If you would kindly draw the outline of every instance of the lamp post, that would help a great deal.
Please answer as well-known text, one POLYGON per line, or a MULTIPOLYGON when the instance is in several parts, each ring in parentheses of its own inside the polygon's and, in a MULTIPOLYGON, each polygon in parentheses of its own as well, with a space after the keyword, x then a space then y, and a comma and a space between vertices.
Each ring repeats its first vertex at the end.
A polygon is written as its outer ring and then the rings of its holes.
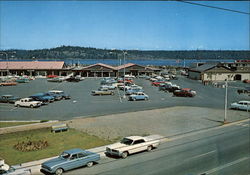
POLYGON ((123 79, 124 77, 123 81, 124 85, 124 93, 123 98, 125 99, 126 98, 125 91, 125 55, 128 53, 124 51, 121 52, 123 52, 124 64, 124 74, 123 79))
POLYGON ((228 91, 228 83, 226 78, 225 85, 225 105, 224 118, 223 124, 227 124, 228 123, 227 118, 227 105, 228 91))

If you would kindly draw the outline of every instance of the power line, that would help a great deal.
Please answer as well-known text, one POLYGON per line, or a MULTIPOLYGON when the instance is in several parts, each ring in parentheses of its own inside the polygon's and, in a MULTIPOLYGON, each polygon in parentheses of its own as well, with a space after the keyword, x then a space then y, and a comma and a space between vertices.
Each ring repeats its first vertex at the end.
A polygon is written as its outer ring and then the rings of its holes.
POLYGON ((203 4, 192 2, 180 0, 177 0, 177 2, 181 2, 190 4, 200 6, 211 8, 222 10, 227 11, 238 13, 248 15, 250 15, 250 13, 245 12, 241 11, 235 10, 224 8, 213 6, 203 4))

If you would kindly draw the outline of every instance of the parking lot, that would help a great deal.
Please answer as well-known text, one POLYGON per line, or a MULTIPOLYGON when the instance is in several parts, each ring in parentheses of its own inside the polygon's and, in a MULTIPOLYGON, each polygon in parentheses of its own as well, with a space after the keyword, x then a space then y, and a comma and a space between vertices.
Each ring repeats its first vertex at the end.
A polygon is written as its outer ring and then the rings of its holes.
MULTIPOLYGON (((50 90, 62 90, 71 95, 72 99, 66 100, 56 101, 38 108, 30 109, 32 108, 18 108, 11 104, 7 104, 1 103, 0 106, 1 120, 67 120, 78 117, 88 117, 127 112, 169 107, 178 106, 184 106, 205 107, 209 108, 222 109, 224 108, 225 94, 225 88, 216 88, 212 86, 205 86, 200 82, 188 79, 180 76, 178 80, 170 80, 175 84, 179 85, 183 88, 190 88, 196 91, 197 95, 193 98, 177 97, 173 97, 172 93, 168 93, 161 91, 156 87, 151 86, 151 82, 149 80, 141 79, 135 79, 135 83, 144 88, 145 93, 149 95, 149 101, 128 101, 127 99, 123 99, 123 91, 115 90, 115 96, 91 96, 91 90, 97 90, 100 86, 100 78, 89 78, 77 83, 71 82, 67 82, 57 83, 49 82, 45 79, 37 79, 25 84, 19 84, 16 86, 4 87, 0 87, 1 91, 1 95, 10 94, 20 97, 27 97, 33 94, 41 92, 46 92, 50 90)), ((228 93, 228 104, 241 100, 249 100, 249 96, 243 94, 239 95, 236 87, 245 86, 245 84, 238 82, 233 82, 229 84, 228 93)))

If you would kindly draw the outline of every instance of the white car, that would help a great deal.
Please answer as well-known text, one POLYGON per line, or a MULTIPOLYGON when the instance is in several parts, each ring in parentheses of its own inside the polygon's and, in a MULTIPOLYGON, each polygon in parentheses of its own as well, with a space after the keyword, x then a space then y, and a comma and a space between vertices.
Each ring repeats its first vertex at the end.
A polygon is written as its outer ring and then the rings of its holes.
POLYGON ((119 156, 120 157, 125 158, 129 155, 135 153, 143 151, 150 151, 154 148, 156 148, 159 146, 160 142, 160 140, 158 139, 152 139, 152 137, 150 136, 146 137, 138 136, 130 136, 124 138, 118 143, 113 144, 107 147, 106 148, 106 154, 109 155, 119 156))
POLYGON ((240 101, 238 102, 232 103, 230 106, 231 109, 243 110, 250 111, 250 101, 240 101))
POLYGON ((22 99, 18 100, 20 101, 16 101, 14 105, 17 107, 21 106, 22 107, 31 107, 29 108, 40 107, 42 104, 43 103, 39 101, 35 101, 31 98, 24 98, 22 99))

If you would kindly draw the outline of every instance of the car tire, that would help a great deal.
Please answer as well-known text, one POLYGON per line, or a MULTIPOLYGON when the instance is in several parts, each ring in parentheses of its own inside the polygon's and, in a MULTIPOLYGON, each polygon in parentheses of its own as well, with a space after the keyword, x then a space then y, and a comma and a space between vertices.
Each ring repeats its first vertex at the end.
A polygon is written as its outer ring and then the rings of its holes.
POLYGON ((32 105, 30 105, 30 108, 34 108, 34 106, 32 105))
POLYGON ((151 151, 153 147, 151 145, 147 147, 147 151, 150 152, 151 151))
POLYGON ((63 173, 63 169, 62 168, 58 168, 55 172, 56 175, 61 175, 63 173))
POLYGON ((134 101, 136 101, 136 98, 131 99, 134 101))
POLYGON ((121 156, 123 159, 127 158, 128 154, 128 152, 123 152, 121 155, 121 156))
POLYGON ((87 167, 92 167, 93 166, 93 162, 88 162, 87 165, 87 167))
POLYGON ((150 100, 146 97, 145 100, 146 101, 150 100))
POLYGON ((18 104, 14 106, 19 107, 21 106, 18 104))

